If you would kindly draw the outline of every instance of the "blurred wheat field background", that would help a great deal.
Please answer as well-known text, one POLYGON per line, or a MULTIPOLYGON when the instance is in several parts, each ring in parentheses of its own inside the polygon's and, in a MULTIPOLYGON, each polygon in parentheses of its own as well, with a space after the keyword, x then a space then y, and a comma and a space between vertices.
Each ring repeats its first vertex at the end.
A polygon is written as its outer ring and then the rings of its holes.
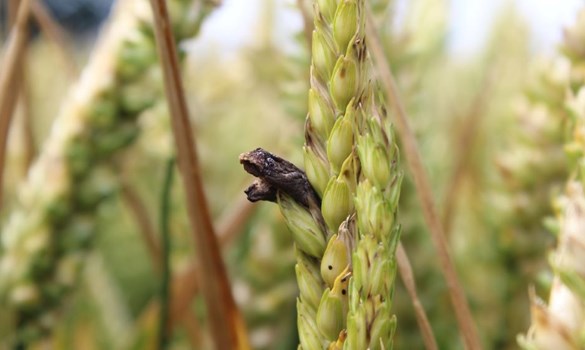
POLYGON ((0 349, 390 349, 585 349, 585 202, 583 169, 585 148, 585 10, 574 10, 553 40, 530 28, 530 13, 507 2, 495 15, 476 51, 463 52, 452 41, 464 27, 451 16, 461 4, 444 0, 373 0, 263 1, 244 5, 241 21, 214 18, 235 3, 205 0, 48 1, 34 0, 1 0, 0 97, 0 349), (270 182, 267 196, 278 203, 250 203, 243 192, 252 182, 245 152, 262 147, 305 170, 311 190, 307 204, 270 182), (358 71, 356 80, 345 80, 340 67, 358 71), (402 129, 400 115, 406 116, 412 136, 402 129), (331 196, 337 187, 349 192, 344 196, 331 196), (388 67, 397 86, 387 85, 388 67), (371 143, 378 153, 371 158, 366 151, 371 143), (220 22, 229 25, 220 33, 213 32, 220 22), (418 153, 423 167, 411 166, 418 153), (211 40, 228 36, 223 46, 211 40))

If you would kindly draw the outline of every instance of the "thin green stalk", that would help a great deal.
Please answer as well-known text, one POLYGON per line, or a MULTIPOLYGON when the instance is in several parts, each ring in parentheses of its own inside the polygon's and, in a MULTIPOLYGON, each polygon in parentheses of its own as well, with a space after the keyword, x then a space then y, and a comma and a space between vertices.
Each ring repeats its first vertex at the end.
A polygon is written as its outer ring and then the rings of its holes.
POLYGON ((168 326, 168 322, 170 313, 170 286, 169 282, 171 277, 170 258, 171 240, 170 225, 171 193, 175 162, 174 158, 170 158, 167 162, 166 167, 161 196, 161 206, 160 210, 161 216, 161 258, 162 266, 160 298, 160 303, 161 307, 159 319, 159 328, 158 349, 167 349, 171 330, 168 326))

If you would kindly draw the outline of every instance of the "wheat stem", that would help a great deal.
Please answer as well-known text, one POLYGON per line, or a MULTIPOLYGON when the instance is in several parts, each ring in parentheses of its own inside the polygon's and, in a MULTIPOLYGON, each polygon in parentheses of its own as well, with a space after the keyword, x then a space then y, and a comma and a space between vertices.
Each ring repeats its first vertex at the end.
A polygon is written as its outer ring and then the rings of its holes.
POLYGON ((401 278, 406 288, 413 305, 418 325, 421 331, 426 350, 437 350, 438 346, 431 326, 423 306, 419 298, 418 297, 415 279, 409 259, 405 249, 400 242, 397 248, 396 257, 401 278))
MULTIPOLYGON (((12 87, 14 91, 14 105, 20 105, 22 118, 23 147, 24 149, 24 170, 27 171, 32 163, 36 151, 31 118, 29 88, 27 82, 26 68, 25 64, 28 54, 28 38, 23 49, 22 58, 15 68, 15 85, 12 87)), ((21 0, 12 0, 8 2, 9 22, 10 26, 14 25, 18 13, 18 6, 21 0)), ((25 36, 28 36, 28 28, 26 28, 25 36)), ((31 5, 32 7, 38 2, 34 1, 31 5)))
POLYGON ((173 133, 176 144, 177 158, 185 189, 188 214, 195 237, 197 256, 202 267, 203 293, 208 310, 208 315, 216 349, 248 349, 249 347, 244 323, 231 293, 229 282, 221 256, 210 215, 202 183, 201 172, 192 130, 178 66, 178 58, 170 26, 166 5, 163 0, 151 0, 151 4, 154 14, 157 47, 162 64, 167 100, 171 116, 173 133))
POLYGON ((30 2, 35 0, 22 0, 19 6, 14 24, 11 29, 7 43, 4 52, 6 52, 0 71, 0 209, 2 208, 3 196, 3 181, 5 169, 6 150, 13 113, 16 105, 20 82, 16 80, 17 74, 19 71, 18 66, 22 63, 23 55, 27 41, 28 33, 27 27, 29 16, 29 8, 30 2))

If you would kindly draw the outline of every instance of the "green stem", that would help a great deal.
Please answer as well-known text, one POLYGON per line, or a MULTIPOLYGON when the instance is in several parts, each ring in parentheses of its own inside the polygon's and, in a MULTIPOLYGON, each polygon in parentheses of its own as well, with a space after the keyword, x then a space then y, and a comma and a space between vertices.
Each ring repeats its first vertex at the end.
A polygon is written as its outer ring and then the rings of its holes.
POLYGON ((159 338, 158 349, 166 349, 168 344, 169 334, 170 329, 167 326, 169 318, 170 300, 169 295, 170 287, 169 283, 171 274, 170 267, 170 250, 171 240, 169 222, 170 214, 172 181, 174 173, 175 160, 172 156, 167 162, 161 197, 161 205, 160 209, 161 217, 161 239, 162 269, 160 297, 161 308, 159 322, 159 338))

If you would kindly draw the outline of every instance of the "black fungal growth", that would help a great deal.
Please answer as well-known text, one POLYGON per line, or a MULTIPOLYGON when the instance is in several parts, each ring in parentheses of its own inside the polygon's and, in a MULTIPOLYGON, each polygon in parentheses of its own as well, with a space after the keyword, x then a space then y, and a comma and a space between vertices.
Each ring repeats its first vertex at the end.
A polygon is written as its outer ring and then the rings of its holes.
POLYGON ((253 184, 245 191, 248 199, 253 202, 263 200, 275 202, 277 191, 281 191, 287 194, 291 197, 298 203, 308 208, 315 206, 320 206, 320 200, 317 194, 309 182, 304 172, 293 164, 260 148, 258 148, 250 152, 244 153, 240 155, 240 162, 246 171, 257 178, 253 184))

